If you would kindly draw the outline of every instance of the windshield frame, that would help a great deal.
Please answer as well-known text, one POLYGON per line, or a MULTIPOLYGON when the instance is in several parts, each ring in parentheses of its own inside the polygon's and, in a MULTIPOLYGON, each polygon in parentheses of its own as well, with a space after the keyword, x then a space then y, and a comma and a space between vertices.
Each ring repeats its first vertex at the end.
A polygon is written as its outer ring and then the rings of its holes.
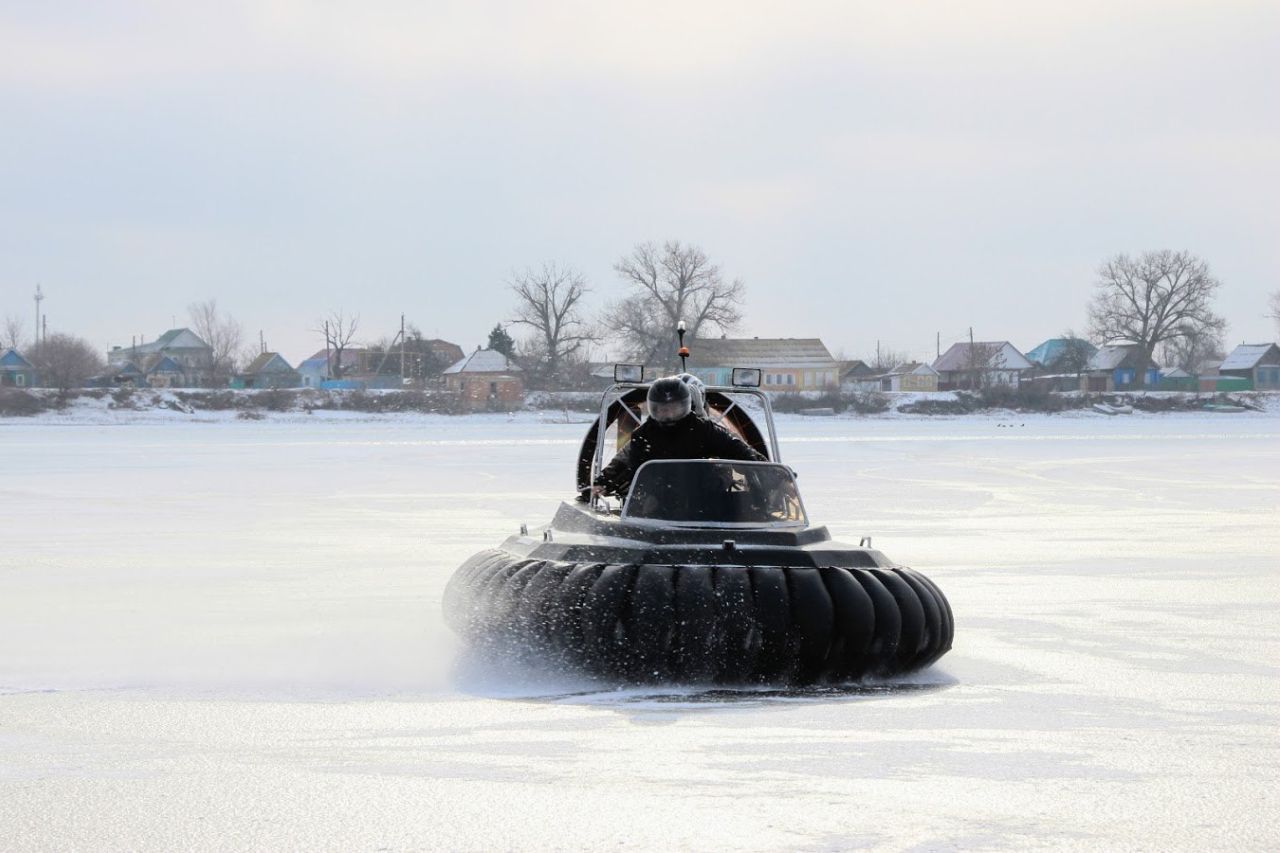
POLYGON ((807 510, 800 492, 795 472, 786 465, 771 461, 754 461, 712 458, 708 459, 664 459, 647 461, 637 469, 620 512, 620 521, 639 526, 737 530, 754 529, 800 529, 809 527, 807 510), (696 520, 683 521, 651 518, 631 515, 632 499, 635 492, 635 484, 640 481, 642 473, 651 466, 690 465, 696 464, 730 465, 736 467, 753 467, 777 469, 792 484, 795 497, 799 507, 800 519, 791 521, 761 521, 739 522, 696 520))

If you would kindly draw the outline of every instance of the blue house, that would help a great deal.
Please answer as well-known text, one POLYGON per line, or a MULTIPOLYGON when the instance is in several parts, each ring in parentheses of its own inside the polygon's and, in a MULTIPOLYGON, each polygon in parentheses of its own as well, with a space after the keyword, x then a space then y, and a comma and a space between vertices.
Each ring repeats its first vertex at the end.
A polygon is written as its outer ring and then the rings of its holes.
POLYGON ((0 357, 0 386, 7 387, 33 387, 36 383, 36 372, 34 366, 13 348, 4 350, 0 357))
POLYGON ((321 350, 301 362, 297 369, 302 387, 323 388, 365 388, 364 382, 353 383, 342 381, 359 372, 361 350, 349 347, 343 350, 341 361, 341 370, 338 370, 338 357, 333 350, 321 350), (335 377, 334 373, 340 373, 343 378, 335 377))
POLYGON ((184 379, 185 371, 184 366, 167 354, 160 354, 149 359, 146 374, 147 383, 153 387, 160 388, 181 387, 185 384, 184 379))
POLYGON ((1140 390, 1144 387, 1155 388, 1160 379, 1160 365, 1149 359, 1144 381, 1140 385, 1136 380, 1137 367, 1141 354, 1139 345, 1109 345, 1101 348, 1090 359, 1082 383, 1087 386, 1081 390, 1104 392, 1123 390, 1140 390))
POLYGON ((133 361, 126 361, 111 377, 109 384, 124 387, 142 387, 147 384, 146 375, 133 361))
POLYGON ((244 370, 232 377, 230 387, 239 389, 286 388, 295 388, 303 384, 299 371, 293 369, 279 353, 265 351, 255 358, 244 370))

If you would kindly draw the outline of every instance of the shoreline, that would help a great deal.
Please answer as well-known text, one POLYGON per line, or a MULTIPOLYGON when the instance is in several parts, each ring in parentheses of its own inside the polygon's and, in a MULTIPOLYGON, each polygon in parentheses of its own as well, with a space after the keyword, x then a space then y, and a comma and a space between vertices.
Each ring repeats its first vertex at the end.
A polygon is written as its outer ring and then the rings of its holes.
MULTIPOLYGON (((285 424, 330 423, 497 423, 587 425, 593 421, 600 392, 570 392, 562 395, 532 394, 524 407, 509 411, 469 412, 456 410, 447 395, 416 391, 359 392, 294 390, 287 392, 264 390, 139 390, 127 394, 100 390, 59 392, 47 389, 7 390, 0 398, 0 426, 123 426, 139 424, 224 424, 230 422, 285 424)), ((1156 417, 1223 420, 1280 417, 1280 392, 1239 392, 1228 394, 1150 391, 1084 395, 1079 392, 1060 393, 1042 408, 989 405, 963 392, 902 392, 881 394, 882 410, 808 413, 774 410, 778 419, 822 422, 891 421, 1009 420, 1031 418, 1115 420, 1156 417), (1092 409, 1094 404, 1104 402, 1133 405, 1132 413, 1110 414, 1092 409), (1224 403, 1243 406, 1244 412, 1207 411, 1203 405, 1224 403)))

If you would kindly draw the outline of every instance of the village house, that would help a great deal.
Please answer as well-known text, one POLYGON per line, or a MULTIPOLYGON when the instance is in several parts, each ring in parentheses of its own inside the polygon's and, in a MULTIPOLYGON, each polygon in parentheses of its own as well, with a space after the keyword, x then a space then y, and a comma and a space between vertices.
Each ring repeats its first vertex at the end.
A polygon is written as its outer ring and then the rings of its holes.
POLYGON ((1007 341, 990 342, 960 342, 953 345, 933 362, 932 367, 939 375, 939 390, 972 389, 992 387, 1018 388, 1023 376, 1033 369, 1031 362, 1007 341))
POLYGON ((880 391, 891 392, 930 392, 938 390, 940 374, 929 365, 919 362, 908 362, 898 365, 879 377, 880 391))
POLYGON ((302 383, 301 375, 277 352, 263 352, 241 371, 233 376, 230 382, 230 387, 240 389, 271 389, 299 387, 302 383))
POLYGON ((1097 348, 1083 339, 1054 338, 1045 341, 1036 347, 1026 352, 1025 357, 1031 364, 1047 373, 1070 372, 1063 363, 1070 360, 1072 348, 1079 348, 1085 360, 1097 352, 1097 348))
POLYGON ((145 365, 142 369, 146 379, 146 384, 154 388, 173 388, 186 387, 186 375, 183 365, 179 364, 173 357, 162 353, 156 353, 144 360, 145 365))
POLYGON ((762 389, 775 392, 816 391, 836 388, 840 381, 840 366, 819 338, 765 338, 733 339, 721 338, 692 339, 688 343, 691 353, 688 370, 709 385, 730 385, 733 367, 761 369, 762 389))
POLYGON ((398 372, 378 372, 379 368, 394 365, 398 371, 399 357, 361 347, 347 347, 342 350, 340 360, 336 350, 321 350, 301 362, 297 369, 302 387, 332 390, 357 390, 398 388, 403 386, 398 372))
POLYGON ((403 345, 395 344, 388 349, 348 346, 343 348, 340 365, 336 349, 322 349, 300 363, 297 368, 302 387, 332 389, 354 389, 399 388, 414 382, 430 383, 441 375, 443 367, 455 364, 464 357, 464 352, 457 344, 444 340, 409 337, 403 345))
POLYGON ((1182 368, 1175 368, 1160 373, 1159 380, 1156 386, 1156 390, 1167 391, 1193 392, 1198 389, 1198 379, 1182 368))
POLYGON ((34 366, 24 357, 13 348, 5 349, 0 356, 0 387, 34 387, 37 383, 37 376, 34 366))
POLYGON ((464 352, 458 344, 440 339, 427 339, 422 341, 439 363, 447 365, 454 365, 465 356, 464 352))
POLYGON ((208 384, 212 379, 213 348, 187 327, 167 331, 154 341, 125 347, 117 346, 107 352, 109 384, 150 385, 154 387, 200 387, 208 384))
POLYGON ((838 362, 839 385, 842 391, 874 390, 874 388, 867 388, 861 387, 878 375, 878 371, 861 360, 851 360, 838 362))
POLYGON ((1110 345, 1100 348, 1091 358, 1081 379, 1080 390, 1092 392, 1107 392, 1155 387, 1160 379, 1160 366, 1153 360, 1149 359, 1144 381, 1139 384, 1136 380, 1137 365, 1141 359, 1141 348, 1137 345, 1110 345))
POLYGON ((1251 384, 1252 389, 1260 391, 1280 390, 1280 346, 1273 343, 1247 345, 1243 344, 1236 347, 1219 366, 1218 372, 1221 376, 1247 379, 1251 384))
POLYGON ((478 348, 474 352, 456 362, 443 372, 446 389, 459 395, 466 408, 473 410, 508 410, 517 408, 523 403, 524 391, 521 369, 500 352, 478 348))
POLYGON ((322 382, 330 378, 331 364, 333 360, 332 353, 326 350, 321 350, 315 354, 301 361, 297 368, 303 387, 319 388, 322 382))

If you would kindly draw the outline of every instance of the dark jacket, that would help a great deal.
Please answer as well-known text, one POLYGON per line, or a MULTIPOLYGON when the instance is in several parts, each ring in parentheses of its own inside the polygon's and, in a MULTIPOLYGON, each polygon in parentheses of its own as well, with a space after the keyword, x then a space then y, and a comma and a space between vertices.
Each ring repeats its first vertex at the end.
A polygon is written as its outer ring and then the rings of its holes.
POLYGON ((614 494, 625 495, 629 490, 635 471, 646 462, 656 459, 703 459, 712 458, 751 461, 767 461, 765 457, 753 449, 730 431, 694 413, 669 426, 663 426, 651 419, 647 420, 636 429, 630 440, 612 459, 596 478, 595 484, 614 494))

